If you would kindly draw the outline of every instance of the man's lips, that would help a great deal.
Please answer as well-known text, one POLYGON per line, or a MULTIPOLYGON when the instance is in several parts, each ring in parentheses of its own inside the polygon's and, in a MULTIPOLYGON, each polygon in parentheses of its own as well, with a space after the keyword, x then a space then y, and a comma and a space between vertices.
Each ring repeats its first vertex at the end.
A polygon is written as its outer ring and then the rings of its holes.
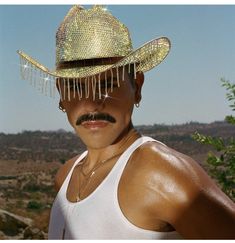
POLYGON ((82 126, 87 129, 94 129, 103 128, 107 126, 109 122, 104 120, 98 120, 94 121, 85 121, 81 123, 82 126))

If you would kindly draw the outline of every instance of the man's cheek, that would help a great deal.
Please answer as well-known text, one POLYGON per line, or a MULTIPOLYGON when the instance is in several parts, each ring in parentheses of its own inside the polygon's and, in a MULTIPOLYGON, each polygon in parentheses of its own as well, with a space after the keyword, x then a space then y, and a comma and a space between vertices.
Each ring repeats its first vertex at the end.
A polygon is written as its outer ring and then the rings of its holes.
POLYGON ((67 115, 67 119, 72 127, 75 128, 76 126, 76 120, 75 116, 68 112, 67 115))

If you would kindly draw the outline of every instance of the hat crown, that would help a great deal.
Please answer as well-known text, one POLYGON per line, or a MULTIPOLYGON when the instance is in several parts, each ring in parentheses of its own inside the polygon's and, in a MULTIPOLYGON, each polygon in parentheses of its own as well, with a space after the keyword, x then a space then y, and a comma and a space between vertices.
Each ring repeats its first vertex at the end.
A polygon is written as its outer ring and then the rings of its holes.
POLYGON ((56 34, 56 63, 58 64, 62 62, 89 59, 113 57, 125 56, 132 51, 132 45, 130 35, 126 26, 113 16, 105 9, 101 6, 95 6, 87 10, 80 6, 74 5, 70 10, 59 27, 56 34))

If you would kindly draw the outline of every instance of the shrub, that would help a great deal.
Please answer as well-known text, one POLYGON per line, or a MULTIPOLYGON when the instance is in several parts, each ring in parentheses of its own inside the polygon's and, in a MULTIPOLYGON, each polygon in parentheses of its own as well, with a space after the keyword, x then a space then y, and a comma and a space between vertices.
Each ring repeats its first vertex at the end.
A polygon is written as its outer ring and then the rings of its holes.
POLYGON ((27 209, 35 210, 39 210, 43 208, 43 204, 39 202, 35 201, 29 201, 27 205, 27 209))
MULTIPOLYGON (((202 144, 213 146, 217 153, 209 152, 206 160, 208 167, 208 171, 211 176, 218 182, 222 190, 235 202, 235 138, 232 137, 227 141, 224 140, 226 139, 209 136, 205 136, 197 132, 191 137, 202 144)), ((234 112, 235 110, 235 85, 226 80, 222 79, 222 86, 225 87, 228 92, 226 95, 228 101, 232 102, 230 106, 234 112)), ((225 121, 235 126, 235 117, 231 115, 225 117, 225 121)))

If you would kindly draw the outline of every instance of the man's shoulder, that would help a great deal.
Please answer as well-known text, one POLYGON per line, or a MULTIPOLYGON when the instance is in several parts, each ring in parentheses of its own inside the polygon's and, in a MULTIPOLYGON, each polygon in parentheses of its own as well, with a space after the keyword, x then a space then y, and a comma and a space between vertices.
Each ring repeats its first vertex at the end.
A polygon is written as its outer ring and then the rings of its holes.
POLYGON ((179 215, 186 208, 193 204, 194 199, 200 194, 201 195, 208 194, 209 191, 215 191, 215 185, 211 178, 206 173, 200 165, 190 157, 171 148, 159 142, 152 141, 142 145, 133 155, 130 162, 131 168, 129 171, 131 172, 130 182, 138 187, 139 189, 143 188, 143 195, 147 195, 149 198, 153 198, 153 203, 150 209, 153 214, 159 215, 166 221, 172 223, 179 215), (159 210, 164 208, 164 211, 159 210))
MULTIPOLYGON (((185 198, 189 198, 200 191, 204 190, 204 187, 211 185, 212 181, 201 166, 192 158, 161 143, 157 141, 152 141, 144 144, 137 150, 133 156, 133 163, 135 163, 137 171, 139 168, 145 181, 148 178, 153 182, 156 187, 161 187, 169 196, 174 194, 174 199, 176 199, 176 195, 181 195, 185 194, 185 198)), ((180 200, 183 200, 181 196, 180 200)))
POLYGON ((169 147, 161 142, 156 140, 157 141, 153 141, 147 142, 145 143, 136 150, 135 155, 135 156, 140 159, 137 160, 141 161, 147 165, 145 166, 151 166, 155 167, 164 166, 164 167, 168 166, 168 167, 176 170, 180 170, 182 172, 187 172, 186 175, 192 169, 197 169, 200 167, 196 161, 192 158, 191 157, 176 150, 170 147, 169 147))
POLYGON ((71 169, 76 161, 79 157, 81 155, 78 155, 74 157, 65 162, 66 163, 62 165, 58 171, 55 177, 55 187, 56 191, 60 191, 59 190, 68 174, 71 169))
POLYGON ((148 188, 144 191, 149 194, 148 199, 151 203, 148 209, 152 214, 157 216, 174 226, 183 236, 191 238, 210 237, 222 237, 226 238, 230 237, 234 234, 230 225, 234 224, 234 203, 221 191, 198 163, 188 156, 183 154, 157 142, 143 144, 137 152, 136 158, 137 164, 146 164, 142 168, 141 172, 144 178, 141 182, 144 186, 141 188, 148 188), (142 161, 138 161, 139 157, 142 161))

